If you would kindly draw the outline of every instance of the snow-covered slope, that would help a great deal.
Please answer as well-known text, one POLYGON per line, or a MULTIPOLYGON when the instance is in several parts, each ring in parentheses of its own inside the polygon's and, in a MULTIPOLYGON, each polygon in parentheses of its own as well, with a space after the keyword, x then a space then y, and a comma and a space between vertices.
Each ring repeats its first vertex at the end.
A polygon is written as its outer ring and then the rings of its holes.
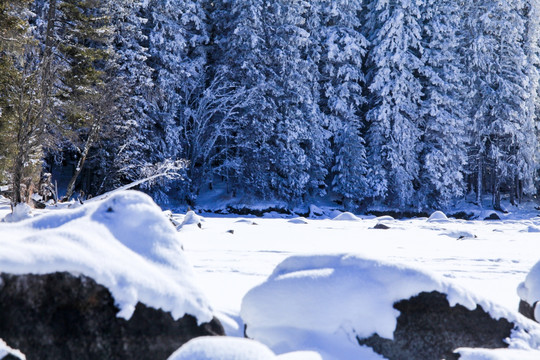
POLYGON ((98 201, 73 209, 52 211, 18 223, 0 225, 0 272, 16 274, 42 274, 60 271, 79 273, 89 276, 109 289, 121 310, 119 316, 130 318, 138 301, 158 309, 171 312, 174 318, 179 318, 187 313, 196 317, 200 323, 210 321, 212 317, 212 310, 194 279, 194 273, 183 252, 180 236, 174 227, 148 195, 134 191, 118 192, 104 201, 98 201))

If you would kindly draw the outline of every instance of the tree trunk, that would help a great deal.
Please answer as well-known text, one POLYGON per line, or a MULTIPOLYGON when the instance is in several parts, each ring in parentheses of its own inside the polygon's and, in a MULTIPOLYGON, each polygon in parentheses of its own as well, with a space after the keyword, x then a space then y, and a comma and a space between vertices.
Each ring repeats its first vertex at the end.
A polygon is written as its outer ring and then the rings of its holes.
POLYGON ((477 205, 481 206, 482 204, 482 196, 483 188, 482 190, 483 178, 483 158, 481 153, 478 158, 477 182, 477 188, 476 201, 477 205))
POLYGON ((500 172, 498 169, 498 163, 496 162, 494 171, 493 172, 493 206, 494 210, 501 211, 502 211, 501 202, 501 196, 500 189, 501 185, 500 176, 500 172))
POLYGON ((518 193, 517 187, 518 189, 517 180, 517 176, 513 176, 512 179, 511 187, 510 192, 510 203, 514 206, 518 205, 517 204, 516 201, 517 191, 518 193))
POLYGON ((74 174, 69 182, 64 200, 67 201, 71 198, 74 192, 76 182, 81 172, 87 157, 89 151, 94 142, 94 140, 99 130, 99 126, 96 124, 91 127, 91 130, 85 143, 79 160, 74 174))
POLYGON ((19 151, 14 161, 13 173, 12 188, 12 200, 13 206, 23 202, 22 195, 21 196, 22 190, 21 186, 23 179, 24 163, 23 154, 19 151))

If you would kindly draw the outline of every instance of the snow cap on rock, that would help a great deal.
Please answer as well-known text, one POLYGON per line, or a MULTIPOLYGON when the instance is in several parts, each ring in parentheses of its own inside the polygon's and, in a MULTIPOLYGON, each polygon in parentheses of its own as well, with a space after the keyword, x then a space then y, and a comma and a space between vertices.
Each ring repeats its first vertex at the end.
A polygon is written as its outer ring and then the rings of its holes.
POLYGON ((201 323, 210 321, 213 317, 213 312, 204 295, 198 287, 193 269, 183 252, 180 235, 172 224, 148 195, 135 191, 120 191, 106 199, 88 203, 76 209, 55 210, 21 223, 3 225, 0 229, 0 272, 15 274, 47 274, 57 272, 81 273, 92 278, 98 283, 108 288, 120 310, 119 317, 130 318, 138 302, 170 313, 176 320, 187 314, 193 315, 201 323))
POLYGON ((448 221, 448 219, 446 215, 441 211, 434 211, 430 216, 427 221, 430 222, 437 222, 448 221))
POLYGON ((332 219, 332 220, 337 221, 358 221, 362 219, 353 214, 349 212, 343 212, 332 219))

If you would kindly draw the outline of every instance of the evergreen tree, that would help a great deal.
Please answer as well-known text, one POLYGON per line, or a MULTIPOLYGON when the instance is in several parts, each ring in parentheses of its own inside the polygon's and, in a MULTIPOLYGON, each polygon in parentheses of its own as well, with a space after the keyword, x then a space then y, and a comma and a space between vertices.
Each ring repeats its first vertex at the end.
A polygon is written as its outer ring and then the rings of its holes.
MULTIPOLYGON (((155 107, 150 115, 152 119, 154 138, 153 145, 155 161, 185 158, 190 160, 188 177, 186 183, 198 183, 202 175, 199 171, 206 163, 202 164, 195 154, 197 151, 191 135, 201 119, 194 119, 193 110, 206 87, 206 73, 207 57, 205 45, 208 41, 204 10, 200 2, 180 0, 163 1, 151 0, 146 9, 146 16, 149 20, 148 27, 150 62, 154 72, 154 95, 153 100, 155 107)), ((188 194, 196 191, 190 186, 182 190, 188 194)))
POLYGON ((47 141, 47 127, 45 119, 46 107, 46 101, 44 87, 44 67, 38 56, 38 49, 30 35, 28 24, 28 20, 30 16, 28 1, 1 1, 0 7, 0 178, 10 179, 12 186, 12 203, 17 204, 29 199, 40 172, 43 147, 47 141))
POLYGON ((370 93, 370 109, 366 115, 369 122, 368 137, 368 160, 370 167, 368 177, 374 199, 384 200, 388 203, 402 206, 414 204, 419 176, 420 129, 422 126, 422 110, 421 105, 423 94, 419 74, 424 65, 421 56, 423 49, 421 38, 421 5, 419 1, 403 0, 373 0, 368 7, 368 29, 373 47, 368 56, 368 82, 370 93))
POLYGON ((148 64, 148 38, 143 32, 147 22, 141 15, 143 11, 143 2, 136 0, 124 0, 120 1, 110 1, 108 4, 114 36, 113 46, 114 52, 109 62, 107 87, 113 91, 112 98, 114 99, 116 111, 108 122, 107 129, 103 129, 102 138, 100 145, 86 171, 94 178, 90 183, 89 192, 98 193, 116 188, 139 179, 142 171, 154 160, 152 154, 152 123, 149 115, 154 111, 151 95, 153 91, 152 70, 148 64))
POLYGON ((472 101, 472 115, 476 126, 472 146, 476 154, 477 201, 480 203, 485 184, 492 191, 494 208, 500 209, 501 193, 502 188, 516 188, 516 182, 530 183, 534 172, 533 157, 536 142, 530 135, 534 130, 534 112, 529 104, 537 85, 531 83, 531 67, 525 47, 527 32, 525 19, 523 15, 524 3, 518 0, 482 1, 478 0, 470 4, 470 18, 466 25, 471 41, 468 54, 470 80, 475 95, 472 101))
POLYGON ((276 77, 271 67, 269 36, 270 28, 268 12, 270 3, 262 0, 239 0, 225 1, 221 0, 215 2, 210 14, 213 25, 212 34, 213 49, 210 53, 211 61, 231 84, 249 90, 252 101, 242 108, 233 120, 234 135, 229 141, 230 150, 226 152, 222 174, 227 181, 229 190, 234 194, 239 190, 248 189, 259 196, 268 196, 268 175, 273 155, 270 148, 270 138, 277 114, 276 104, 273 100, 272 92, 277 87, 275 83, 276 77))
POLYGON ((368 44, 365 38, 360 31, 362 25, 359 16, 362 9, 362 4, 361 0, 353 1, 344 0, 342 1, 320 1, 319 6, 321 20, 320 30, 312 32, 320 46, 320 60, 321 108, 333 137, 333 151, 335 159, 332 169, 332 189, 343 198, 346 208, 351 209, 354 205, 358 205, 364 198, 369 197, 369 187, 367 183, 366 176, 368 169, 365 144, 363 137, 364 122, 362 118, 362 108, 366 102, 363 93, 365 80, 362 67, 368 44))
POLYGON ((466 189, 465 177, 467 157, 467 147, 470 142, 467 132, 470 121, 468 117, 468 90, 466 86, 464 64, 460 51, 463 41, 463 34, 460 30, 461 20, 464 16, 464 9, 458 1, 452 0, 428 1, 423 16, 425 20, 424 35, 426 45, 422 55, 425 66, 422 71, 425 97, 422 107, 425 114, 425 122, 422 139, 423 146, 421 176, 422 189, 420 198, 423 204, 432 207, 447 207, 450 202, 465 195, 466 189))
POLYGON ((308 195, 324 195, 325 187, 324 180, 327 174, 328 144, 328 136, 323 126, 323 118, 318 105, 318 62, 311 50, 313 46, 307 22, 316 21, 310 16, 315 16, 308 2, 283 0, 272 4, 269 17, 274 34, 269 40, 271 50, 272 72, 278 76, 275 80, 274 99, 277 109, 276 120, 270 140, 270 151, 274 155, 271 159, 270 187, 275 189, 278 197, 288 200, 299 200, 308 195))

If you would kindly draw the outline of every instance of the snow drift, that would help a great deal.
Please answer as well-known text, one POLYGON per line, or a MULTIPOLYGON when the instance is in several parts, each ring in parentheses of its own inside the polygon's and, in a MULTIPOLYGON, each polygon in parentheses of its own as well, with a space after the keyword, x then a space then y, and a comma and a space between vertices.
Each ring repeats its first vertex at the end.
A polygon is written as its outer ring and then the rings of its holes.
POLYGON ((0 272, 15 274, 46 274, 56 272, 83 273, 109 289, 121 311, 118 316, 130 318, 138 302, 154 308, 170 312, 176 320, 187 314, 194 315, 200 324, 212 320, 212 310, 203 294, 195 283, 193 270, 183 254, 181 241, 175 228, 148 195, 134 191, 123 191, 115 194, 105 200, 89 203, 76 209, 56 210, 16 224, 0 224, 0 272))

